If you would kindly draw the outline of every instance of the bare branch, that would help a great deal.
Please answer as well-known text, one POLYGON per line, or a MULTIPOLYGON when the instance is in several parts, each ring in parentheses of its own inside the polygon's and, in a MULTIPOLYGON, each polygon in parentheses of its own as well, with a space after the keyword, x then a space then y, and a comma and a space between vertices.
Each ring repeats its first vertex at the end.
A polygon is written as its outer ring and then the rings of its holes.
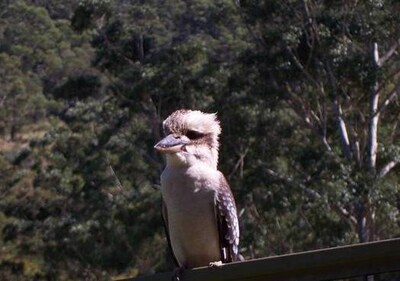
MULTIPOLYGON (((313 133, 319 138, 326 149, 330 153, 334 152, 333 151, 326 137, 326 116, 322 115, 323 120, 313 111, 306 107, 305 102, 292 91, 290 85, 286 84, 287 93, 291 96, 287 101, 287 102, 292 109, 302 120, 307 127, 310 128, 313 133)), ((323 90, 320 91, 323 93, 323 90)))
POLYGON ((330 206, 334 212, 338 214, 341 217, 345 219, 355 228, 358 226, 357 219, 352 215, 346 209, 342 207, 337 204, 330 204, 330 206))
POLYGON ((361 166, 361 159, 360 148, 360 144, 358 140, 357 139, 354 143, 354 147, 353 150, 355 155, 355 159, 358 165, 361 166))
POLYGON ((377 66, 380 66, 380 62, 379 55, 378 45, 377 42, 374 42, 373 45, 373 55, 374 61, 377 66))
MULTIPOLYGON (((376 60, 378 66, 380 67, 385 63, 394 55, 396 51, 400 46, 400 38, 398 38, 389 49, 380 59, 376 60)), ((377 51, 377 48, 376 49, 377 51)))
POLYGON ((400 75, 400 69, 396 69, 396 70, 389 74, 384 77, 383 78, 380 82, 380 86, 377 91, 380 92, 387 86, 387 84, 393 83, 391 82, 398 80, 395 78, 399 76, 397 75, 400 75))
POLYGON ((394 121, 392 128, 392 131, 390 137, 390 143, 394 144, 396 139, 397 141, 396 135, 397 129, 400 119, 400 114, 399 114, 397 119, 398 120, 394 121))
POLYGON ((351 146, 348 134, 346 122, 344 121, 342 109, 341 104, 340 104, 337 92, 337 87, 334 75, 331 67, 329 63, 325 63, 325 66, 328 74, 329 82, 331 85, 332 90, 335 96, 333 101, 336 114, 336 117, 338 125, 342 147, 342 150, 347 160, 351 160, 352 154, 351 146))
POLYGON ((349 161, 351 158, 351 148, 350 141, 348 136, 347 127, 343 117, 342 109, 337 97, 336 95, 334 102, 336 114, 340 135, 344 155, 349 161))
POLYGON ((379 118, 380 114, 377 111, 377 105, 379 98, 379 94, 375 93, 371 93, 370 106, 370 116, 368 136, 368 149, 369 153, 368 154, 369 158, 368 161, 368 165, 371 171, 375 171, 376 163, 376 156, 378 147, 377 136, 379 118))
POLYGON ((381 179, 383 177, 398 164, 399 164, 399 161, 393 161, 395 160, 391 161, 384 166, 380 171, 378 175, 381 179))
MULTIPOLYGON (((375 173, 376 169, 376 157, 378 145, 377 137, 378 125, 380 115, 378 111, 378 107, 379 99, 380 95, 378 89, 379 89, 379 85, 377 81, 375 81, 374 85, 371 91, 370 98, 369 119, 368 142, 368 160, 367 164, 371 172, 375 173)), ((377 68, 379 66, 379 62, 378 47, 377 43, 374 43, 373 46, 373 50, 372 50, 374 62, 377 68)))
POLYGON ((119 190, 122 190, 123 188, 123 187, 118 177, 115 172, 115 171, 110 163, 108 159, 107 160, 109 167, 110 170, 116 182, 116 185, 119 190))
POLYGON ((244 152, 237 153, 239 157, 238 161, 236 163, 231 172, 228 176, 228 179, 230 179, 237 170, 238 169, 240 168, 240 178, 243 178, 244 160, 249 150, 249 148, 247 147, 244 152))
POLYGON ((391 92, 388 96, 383 102, 382 104, 376 112, 375 115, 380 114, 384 111, 389 104, 398 96, 400 88, 400 83, 398 83, 394 89, 391 92))

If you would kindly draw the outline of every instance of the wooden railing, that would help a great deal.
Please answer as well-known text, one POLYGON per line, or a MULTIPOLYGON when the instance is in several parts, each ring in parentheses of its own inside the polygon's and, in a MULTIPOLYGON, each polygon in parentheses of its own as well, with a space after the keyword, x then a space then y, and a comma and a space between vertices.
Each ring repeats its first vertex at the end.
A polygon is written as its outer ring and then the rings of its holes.
MULTIPOLYGON (((264 258, 226 264, 218 268, 198 268, 184 271, 181 276, 181 280, 186 281, 237 281, 241 280, 250 281, 292 281, 330 280, 347 278, 359 276, 367 276, 380 273, 400 271, 400 239, 392 239, 382 241, 338 247, 305 252, 264 258)), ((146 276, 123 280, 126 281, 170 281, 172 276, 172 272, 167 272, 146 276)))

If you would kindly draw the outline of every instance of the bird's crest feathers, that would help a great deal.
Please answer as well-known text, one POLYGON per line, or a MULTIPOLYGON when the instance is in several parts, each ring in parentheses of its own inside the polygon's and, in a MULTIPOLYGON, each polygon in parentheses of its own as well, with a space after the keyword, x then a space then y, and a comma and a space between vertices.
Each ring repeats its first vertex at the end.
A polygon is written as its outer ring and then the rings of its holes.
POLYGON ((165 134, 176 133, 183 134, 189 130, 197 131, 197 132, 205 134, 210 134, 215 137, 218 137, 221 132, 221 128, 219 122, 215 113, 204 113, 200 111, 196 110, 190 110, 182 109, 174 112, 163 122, 163 127, 165 134))
POLYGON ((204 163, 216 169, 218 161, 219 137, 221 130, 219 122, 215 113, 206 113, 196 110, 181 109, 172 113, 163 123, 163 129, 166 136, 173 136, 170 138, 180 140, 173 143, 182 143, 183 145, 179 146, 177 150, 169 149, 169 151, 176 153, 167 155, 167 162, 174 163, 185 163, 185 165, 192 165, 195 163, 204 163))

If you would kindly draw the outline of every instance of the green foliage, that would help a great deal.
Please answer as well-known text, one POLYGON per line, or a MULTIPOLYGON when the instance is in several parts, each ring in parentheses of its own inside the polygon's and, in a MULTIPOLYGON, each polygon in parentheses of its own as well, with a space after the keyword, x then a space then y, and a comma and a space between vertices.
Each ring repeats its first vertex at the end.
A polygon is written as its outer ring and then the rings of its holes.
POLYGON ((398 35, 399 20, 396 1, 175 1, 58 1, 19 1, 0 1, 0 197, 0 280, 108 280, 112 277, 122 278, 173 268, 162 227, 158 184, 163 165, 161 157, 153 151, 153 144, 161 138, 160 124, 167 115, 177 108, 193 108, 218 113, 222 126, 220 168, 228 178, 236 198, 241 222, 241 254, 249 258, 355 243, 369 235, 369 240, 393 237, 399 234, 399 150, 398 139, 399 107, 396 98, 389 97, 398 90, 399 58, 391 55, 387 63, 377 66, 371 54, 374 41, 378 44, 381 57, 393 47, 398 35), (387 101, 379 117, 378 148, 375 172, 368 168, 369 96, 378 83, 381 91, 380 107, 387 101), (337 104, 341 105, 341 115, 347 127, 350 148, 346 151, 338 124, 337 104), (367 227, 359 227, 363 218, 367 218, 367 227))
POLYGON ((89 98, 87 97, 93 96, 99 93, 99 89, 101 88, 101 83, 99 80, 98 76, 90 75, 82 75, 77 77, 69 77, 67 81, 62 85, 56 88, 52 93, 55 99, 62 99, 69 100, 80 99, 78 100, 89 98))
MULTIPOLYGON (((297 118, 290 136, 277 131, 277 136, 281 137, 275 147, 285 148, 277 158, 278 162, 264 165, 269 167, 268 175, 282 181, 285 186, 294 184, 295 188, 285 199, 296 204, 312 199, 325 204, 321 205, 340 218, 342 233, 328 239, 337 243, 351 243, 358 236, 359 241, 389 237, 397 233, 398 210, 392 192, 397 192, 398 184, 391 181, 389 177, 382 177, 388 165, 397 163, 395 150, 390 149, 396 145, 394 138, 399 115, 393 111, 396 106, 379 116, 380 125, 377 136, 381 153, 378 153, 377 166, 372 169, 368 167, 371 130, 369 118, 373 118, 369 96, 376 91, 381 95, 380 108, 393 92, 393 77, 397 76, 399 64, 398 58, 389 56, 391 48, 396 48, 398 19, 394 18, 393 9, 398 3, 394 1, 388 1, 359 3, 350 1, 318 2, 291 1, 290 4, 276 1, 242 1, 241 7, 258 45, 251 51, 264 60, 248 64, 251 70, 255 64, 260 72, 256 74, 257 87, 278 94, 279 106, 291 110, 297 118), (373 44, 379 46, 378 52, 387 60, 376 63, 373 54, 373 44), (392 213, 391 223, 378 217, 384 213, 392 213), (343 130, 347 133, 348 145, 344 144, 343 130), (342 129, 339 125, 340 118, 346 127, 342 129), (393 226, 392 231, 387 232, 387 225, 393 226), (361 222, 364 217, 367 221, 365 227, 361 222), (389 181, 391 186, 390 191, 386 188, 389 181), (303 195, 298 202, 299 193, 303 195), (386 204, 385 211, 380 208, 386 204)), ((280 124, 276 123, 279 131, 280 124)))

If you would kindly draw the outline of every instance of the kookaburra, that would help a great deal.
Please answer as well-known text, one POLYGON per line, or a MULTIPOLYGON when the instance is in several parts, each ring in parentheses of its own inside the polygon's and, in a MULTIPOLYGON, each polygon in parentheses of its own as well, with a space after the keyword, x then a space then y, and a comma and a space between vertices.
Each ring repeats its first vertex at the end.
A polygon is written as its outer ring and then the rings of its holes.
POLYGON ((191 268, 235 261, 238 257, 239 227, 235 202, 229 186, 223 174, 217 169, 218 159, 219 136, 221 129, 215 114, 208 114, 200 111, 184 110, 177 110, 168 117, 163 123, 163 129, 166 136, 154 146, 156 150, 166 155, 166 166, 161 175, 161 190, 163 202, 163 215, 166 226, 167 236, 176 261, 181 268, 191 268))

